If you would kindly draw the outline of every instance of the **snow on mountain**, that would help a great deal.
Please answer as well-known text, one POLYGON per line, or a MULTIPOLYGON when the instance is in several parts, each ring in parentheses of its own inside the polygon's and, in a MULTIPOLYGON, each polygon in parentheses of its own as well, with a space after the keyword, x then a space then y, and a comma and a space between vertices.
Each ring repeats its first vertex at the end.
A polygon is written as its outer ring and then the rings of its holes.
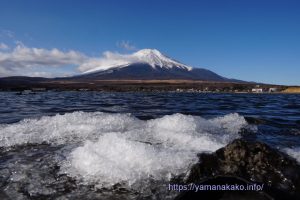
POLYGON ((191 80, 214 81, 228 81, 228 79, 217 74, 209 70, 201 68, 193 68, 177 61, 163 54, 155 49, 144 49, 131 54, 126 55, 117 53, 105 52, 104 57, 100 59, 96 59, 81 67, 82 69, 86 69, 84 73, 73 78, 78 78, 88 80, 191 80))
POLYGON ((188 66, 174 60, 162 54, 162 53, 155 49, 144 49, 132 54, 136 57, 142 62, 148 63, 149 64, 154 68, 157 66, 161 67, 170 68, 177 67, 183 69, 189 70, 189 71, 193 68, 188 66))
POLYGON ((105 66, 96 66, 93 68, 84 72, 84 74, 97 72, 111 69, 115 68, 119 68, 126 67, 132 64, 137 63, 149 64, 153 69, 156 69, 157 67, 165 69, 169 69, 176 68, 191 71, 193 68, 170 58, 166 56, 159 51, 155 49, 144 49, 136 52, 132 54, 127 55, 123 55, 119 54, 117 56, 113 56, 108 53, 106 56, 109 59, 114 59, 113 64, 109 64, 105 66))

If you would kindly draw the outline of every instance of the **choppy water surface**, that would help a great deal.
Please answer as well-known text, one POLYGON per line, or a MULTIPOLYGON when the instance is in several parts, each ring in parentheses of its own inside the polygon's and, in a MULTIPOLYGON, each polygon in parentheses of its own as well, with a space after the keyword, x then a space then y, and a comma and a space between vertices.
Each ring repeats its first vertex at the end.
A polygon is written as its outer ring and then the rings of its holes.
POLYGON ((300 95, 258 94, 210 94, 178 93, 112 93, 90 92, 45 92, 33 94, 21 95, 11 92, 0 92, 0 199, 7 199, 96 199, 171 199, 177 193, 167 191, 166 184, 175 177, 188 172, 191 165, 197 161, 197 153, 215 151, 237 138, 262 141, 289 154, 300 161, 300 95))

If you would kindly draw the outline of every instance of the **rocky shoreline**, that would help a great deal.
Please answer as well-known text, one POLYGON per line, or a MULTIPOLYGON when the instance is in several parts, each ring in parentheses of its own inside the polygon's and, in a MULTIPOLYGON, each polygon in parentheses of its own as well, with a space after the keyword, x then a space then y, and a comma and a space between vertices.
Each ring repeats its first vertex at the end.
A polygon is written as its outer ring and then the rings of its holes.
POLYGON ((211 154, 198 154, 199 162, 193 166, 190 172, 183 182, 185 184, 192 184, 190 183, 207 185, 222 184, 240 184, 245 186, 248 184, 263 184, 263 190, 258 192, 256 191, 202 191, 198 192, 192 191, 185 191, 183 192, 175 198, 176 200, 195 199, 201 199, 206 196, 209 199, 253 199, 300 199, 300 166, 298 162, 284 153, 278 151, 261 142, 248 142, 238 138, 226 146, 211 154))
POLYGON ((193 190, 179 193, 175 191, 168 191, 168 188, 159 186, 153 183, 153 188, 148 188, 152 193, 143 194, 143 192, 135 191, 124 188, 120 185, 110 188, 97 189, 92 185, 86 185, 78 184, 76 180, 65 174, 60 173, 60 167, 52 159, 51 152, 55 151, 59 147, 53 147, 47 144, 37 145, 23 145, 14 147, 8 151, 2 148, 0 150, 1 161, 4 163, 14 155, 16 156, 20 163, 31 159, 38 160, 38 167, 46 170, 42 174, 38 173, 30 168, 24 168, 22 172, 27 175, 15 180, 10 178, 15 176, 12 174, 15 169, 0 168, 0 199, 81 199, 116 199, 162 199, 191 200, 195 199, 224 200, 249 200, 247 199, 266 200, 272 199, 279 200, 296 200, 300 199, 300 166, 298 162, 286 154, 274 149, 263 143, 259 142, 250 142, 242 139, 238 139, 213 153, 202 153, 198 155, 200 161, 193 165, 189 173, 175 178, 171 180, 170 184, 223 185, 227 184, 234 185, 243 185, 245 189, 249 185, 263 185, 263 190, 247 191, 234 191, 218 190, 210 191, 200 190, 196 192, 193 190), (45 150, 50 152, 48 156, 44 156, 45 150))

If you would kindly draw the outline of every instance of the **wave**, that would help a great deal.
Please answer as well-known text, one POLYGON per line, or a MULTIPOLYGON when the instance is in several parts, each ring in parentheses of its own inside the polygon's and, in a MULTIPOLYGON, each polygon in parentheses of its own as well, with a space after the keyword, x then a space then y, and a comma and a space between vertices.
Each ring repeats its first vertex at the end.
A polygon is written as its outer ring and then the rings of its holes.
POLYGON ((286 153, 297 160, 298 163, 300 163, 300 147, 296 148, 285 148, 284 151, 286 153))
POLYGON ((11 147, 17 145, 36 143, 40 144, 45 142, 54 145, 63 145, 71 148, 71 150, 64 153, 64 159, 58 161, 60 166, 61 173, 65 173, 75 178, 84 184, 95 184, 99 187, 109 187, 118 183, 122 183, 129 186, 151 179, 156 180, 169 180, 172 176, 181 174, 187 170, 189 166, 197 161, 197 153, 204 152, 212 152, 224 146, 234 139, 239 138, 239 131, 248 125, 243 116, 241 116, 235 113, 211 119, 207 119, 197 116, 179 114, 167 115, 161 118, 144 121, 137 118, 129 114, 114 114, 98 112, 89 113, 85 112, 74 112, 62 115, 46 116, 39 119, 26 119, 14 124, 0 125, 0 146, 5 147, 11 147))

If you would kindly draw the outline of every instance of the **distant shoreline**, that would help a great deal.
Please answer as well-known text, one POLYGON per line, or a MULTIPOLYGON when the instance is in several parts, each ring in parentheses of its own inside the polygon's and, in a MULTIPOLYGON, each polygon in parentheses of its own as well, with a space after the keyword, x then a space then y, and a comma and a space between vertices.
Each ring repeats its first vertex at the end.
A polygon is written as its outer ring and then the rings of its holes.
POLYGON ((9 77, 0 79, 0 91, 20 91, 18 92, 26 91, 39 92, 51 90, 60 91, 93 91, 116 92, 171 92, 210 93, 236 93, 269 94, 275 93, 286 94, 293 93, 300 94, 300 87, 296 86, 286 86, 282 85, 266 84, 247 82, 237 83, 239 82, 217 82, 211 81, 189 80, 92 80, 94 81, 86 80, 74 80, 46 79, 23 77, 9 77))
POLYGON ((20 94, 34 94, 46 92, 101 92, 106 93, 113 92, 128 93, 132 92, 141 93, 178 93, 178 94, 182 93, 201 94, 247 94, 260 95, 264 95, 269 94, 267 95, 286 94, 286 95, 293 94, 300 94, 300 92, 271 92, 273 93, 267 92, 256 93, 250 92, 211 92, 207 91, 201 92, 195 92, 185 91, 179 92, 175 91, 157 90, 148 91, 146 90, 142 91, 134 90, 123 91, 105 90, 68 90, 54 89, 42 91, 35 91, 28 89, 30 90, 0 90, 0 94, 2 92, 17 92, 20 94))
POLYGON ((282 92, 286 93, 300 93, 300 87, 288 87, 287 89, 282 92))

